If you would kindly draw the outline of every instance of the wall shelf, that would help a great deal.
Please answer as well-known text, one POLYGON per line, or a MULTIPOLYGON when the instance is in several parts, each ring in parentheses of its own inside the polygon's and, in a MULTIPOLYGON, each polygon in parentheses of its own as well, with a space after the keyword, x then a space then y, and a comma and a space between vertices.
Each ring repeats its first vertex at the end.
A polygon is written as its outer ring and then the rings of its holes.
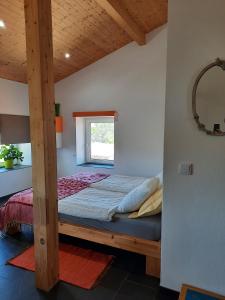
POLYGON ((10 172, 23 169, 27 168, 31 168, 33 166, 29 165, 16 165, 11 169, 5 169, 4 167, 0 167, 0 173, 3 173, 10 172))

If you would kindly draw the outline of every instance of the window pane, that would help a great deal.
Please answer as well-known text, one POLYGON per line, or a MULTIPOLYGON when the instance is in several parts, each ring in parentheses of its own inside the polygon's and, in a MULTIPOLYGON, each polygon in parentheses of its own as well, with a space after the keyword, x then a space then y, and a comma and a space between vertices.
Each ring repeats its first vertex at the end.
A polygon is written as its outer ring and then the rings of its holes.
POLYGON ((114 160, 114 123, 93 123, 95 122, 91 123, 91 159, 98 160, 114 160))

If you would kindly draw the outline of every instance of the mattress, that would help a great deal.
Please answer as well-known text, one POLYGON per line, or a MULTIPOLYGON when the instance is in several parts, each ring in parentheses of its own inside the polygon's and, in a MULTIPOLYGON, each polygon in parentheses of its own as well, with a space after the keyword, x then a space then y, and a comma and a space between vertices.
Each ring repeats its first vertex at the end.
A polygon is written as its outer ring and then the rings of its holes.
POLYGON ((161 238, 161 214, 153 216, 135 219, 129 219, 128 216, 130 214, 117 214, 113 217, 113 221, 110 222, 97 220, 95 219, 81 218, 61 213, 59 213, 59 217, 60 221, 65 222, 76 225, 80 225, 97 229, 102 230, 106 230, 112 232, 130 235, 135 237, 144 239, 148 240, 159 241, 161 238))

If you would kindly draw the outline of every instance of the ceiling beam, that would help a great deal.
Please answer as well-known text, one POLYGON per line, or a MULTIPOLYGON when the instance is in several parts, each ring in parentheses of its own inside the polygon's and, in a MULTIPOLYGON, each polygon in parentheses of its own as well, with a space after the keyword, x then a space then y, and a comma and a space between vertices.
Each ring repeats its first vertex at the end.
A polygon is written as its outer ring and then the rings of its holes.
POLYGON ((36 287, 44 291, 48 291, 57 283, 59 270, 58 265, 58 222, 57 199, 57 179, 56 156, 56 141, 54 119, 55 119, 54 108, 53 50, 52 31, 51 0, 24 0, 25 8, 26 39, 27 61, 27 73, 29 89, 30 125, 31 131, 33 182, 33 208, 34 228, 35 250, 35 263, 36 287))
POLYGON ((146 44, 146 41, 145 34, 134 21, 122 5, 116 0, 96 0, 97 3, 106 11, 108 15, 112 17, 112 18, 129 36, 140 45, 142 45, 146 44))

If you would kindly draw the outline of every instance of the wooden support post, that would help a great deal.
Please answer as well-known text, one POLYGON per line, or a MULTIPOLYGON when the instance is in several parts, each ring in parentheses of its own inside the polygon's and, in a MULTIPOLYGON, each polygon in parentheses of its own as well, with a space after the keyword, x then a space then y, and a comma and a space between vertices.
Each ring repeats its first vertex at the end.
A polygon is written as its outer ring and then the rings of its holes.
POLYGON ((47 292, 58 282, 58 227, 57 204, 57 182, 55 128, 54 121, 54 88, 53 65, 52 27, 51 4, 51 0, 24 0, 25 4, 26 40, 29 90, 30 118, 32 151, 33 173, 33 187, 34 195, 33 199, 34 207, 33 211, 34 219, 35 252, 36 268, 36 287, 47 292))

